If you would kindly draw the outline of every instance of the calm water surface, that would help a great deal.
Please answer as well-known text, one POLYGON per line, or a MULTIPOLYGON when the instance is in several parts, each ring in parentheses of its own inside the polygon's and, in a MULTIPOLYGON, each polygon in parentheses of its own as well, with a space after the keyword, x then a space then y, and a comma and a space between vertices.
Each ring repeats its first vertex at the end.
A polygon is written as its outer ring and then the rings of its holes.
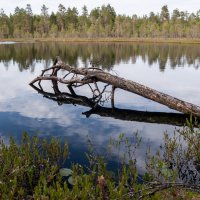
MULTIPOLYGON (((37 134, 42 137, 48 137, 52 136, 67 140, 70 148, 70 161, 77 162, 84 164, 85 158, 83 153, 87 148, 87 139, 90 138, 95 146, 100 152, 104 152, 110 138, 117 138, 120 133, 124 133, 128 137, 132 137, 134 132, 138 132, 142 139, 141 147, 138 152, 137 158, 141 171, 144 171, 145 153, 149 144, 154 151, 162 142, 163 134, 166 130, 171 135, 176 127, 173 125, 158 122, 154 123, 121 120, 110 117, 104 117, 97 115, 92 115, 88 118, 82 114, 90 109, 84 106, 64 105, 60 106, 55 102, 48 99, 39 94, 28 85, 30 81, 40 74, 42 69, 46 68, 51 66, 54 58, 58 55, 67 63, 76 67, 90 67, 90 60, 97 61, 101 60, 99 67, 112 73, 148 86, 176 97, 195 104, 200 105, 200 71, 199 67, 200 59, 200 45, 176 45, 112 43, 91 44, 81 43, 15 43, 8 44, 0 43, 0 135, 7 142, 12 135, 15 139, 19 140, 22 132, 26 131, 31 135, 37 134)), ((141 97, 121 90, 116 90, 115 106, 122 109, 157 112, 176 112, 164 106, 141 97)), ((87 95, 88 91, 80 88, 78 92, 87 95)), ((110 107, 109 101, 105 106, 110 107)), ((47 84, 47 88, 52 86, 47 84)))

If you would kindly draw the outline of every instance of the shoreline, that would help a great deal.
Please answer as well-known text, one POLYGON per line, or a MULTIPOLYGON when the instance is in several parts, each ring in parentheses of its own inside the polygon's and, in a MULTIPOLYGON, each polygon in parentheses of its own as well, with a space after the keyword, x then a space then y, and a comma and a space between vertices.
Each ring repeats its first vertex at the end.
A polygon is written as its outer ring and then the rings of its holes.
POLYGON ((177 38, 81 38, 76 37, 72 38, 5 38, 0 38, 0 42, 42 42, 64 42, 68 43, 73 42, 95 42, 93 43, 98 42, 122 42, 127 43, 125 42, 138 43, 163 43, 185 44, 200 44, 200 37, 199 39, 195 38, 197 39, 177 38))

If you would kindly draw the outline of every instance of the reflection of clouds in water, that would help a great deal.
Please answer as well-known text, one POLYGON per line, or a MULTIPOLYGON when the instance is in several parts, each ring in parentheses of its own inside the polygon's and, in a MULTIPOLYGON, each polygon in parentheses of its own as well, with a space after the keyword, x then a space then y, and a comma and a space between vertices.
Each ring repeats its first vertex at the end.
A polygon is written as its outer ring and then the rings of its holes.
MULTIPOLYGON (((130 64, 132 63, 118 65, 113 68, 118 71, 119 76, 132 80, 150 87, 181 99, 200 105, 200 88, 198 87, 199 83, 200 70, 196 70, 193 68, 188 67, 184 67, 177 68, 173 70, 170 69, 169 63, 167 63, 168 67, 166 69, 164 73, 159 70, 156 63, 149 67, 148 63, 145 63, 139 58, 135 64, 130 64)), ((123 95, 119 97, 123 99, 123 96, 123 95)))
MULTIPOLYGON (((158 148, 163 141, 163 133, 167 130, 170 135, 172 135, 174 128, 173 126, 165 125, 152 124, 137 122, 128 122, 112 119, 106 120, 106 118, 101 118, 97 117, 95 126, 98 131, 94 132, 89 132, 89 135, 92 142, 95 147, 95 149, 104 154, 107 154, 105 150, 107 146, 109 143, 110 138, 113 138, 118 139, 118 137, 120 133, 124 133, 126 137, 131 139, 134 137, 134 133, 138 132, 138 136, 142 138, 142 141, 140 147, 136 150, 137 165, 139 169, 139 172, 144 172, 145 170, 145 158, 149 145, 151 148, 152 153, 155 153, 158 148), (109 123, 106 122, 109 121, 109 123)), ((117 156, 115 159, 119 160, 120 156, 122 156, 123 150, 119 156, 118 151, 113 150, 112 153, 113 156, 117 156)))
POLYGON ((163 136, 163 133, 167 130, 170 132, 174 130, 174 127, 170 125, 164 125, 148 123, 139 122, 135 122, 123 121, 111 118, 96 117, 97 116, 94 117, 96 122, 95 126, 99 127, 96 129, 100 132, 106 129, 111 131, 110 133, 106 133, 106 136, 109 137, 112 135, 117 135, 121 133, 125 133, 127 136, 128 137, 132 135, 134 133, 138 132, 139 136, 140 136, 143 138, 149 139, 153 139, 156 143, 158 142, 157 140, 161 141, 163 136), (101 127, 100 125, 104 124, 101 127))
MULTIPOLYGON (((200 98, 198 90, 200 90, 198 86, 199 74, 195 72, 193 68, 177 68, 174 70, 167 69, 164 73, 160 72, 156 65, 151 67, 155 68, 153 69, 148 67, 148 64, 143 63, 139 58, 135 65, 129 64, 121 64, 114 67, 119 73, 119 77, 120 76, 127 78, 131 80, 136 81, 149 86, 158 90, 163 91, 167 93, 175 96, 182 99, 193 103, 200 104, 199 100, 200 98)), ((34 74, 30 74, 29 70, 25 71, 19 73, 16 65, 11 66, 7 73, 4 68, 0 67, 1 78, 1 82, 6 83, 0 85, 0 101, 4 101, 10 98, 15 98, 20 95, 21 96, 24 92, 25 96, 27 91, 34 92, 28 84, 35 76, 41 73, 41 69, 43 68, 43 64, 38 62, 34 74)), ((117 89, 116 92, 116 105, 122 104, 126 107, 132 107, 133 109, 155 111, 171 111, 166 107, 146 99, 137 95, 131 94, 127 92, 117 89)), ((90 91, 88 87, 84 87, 81 91, 80 87, 76 90, 82 94, 88 94, 90 91)), ((44 82, 44 86, 49 83, 44 82)), ((65 90, 66 86, 62 86, 65 90)))
MULTIPOLYGON (((164 129, 170 127, 163 127, 160 125, 152 125, 152 129, 144 126, 144 123, 131 122, 133 123, 126 122, 122 125, 121 123, 118 124, 117 122, 111 123, 106 120, 104 121, 102 117, 101 120, 97 119, 91 119, 90 123, 76 122, 70 125, 66 125, 65 127, 59 126, 54 119, 41 119, 41 121, 36 121, 33 119, 21 118, 20 115, 16 115, 11 123, 16 127, 21 126, 25 128, 29 133, 29 128, 33 133, 35 129, 41 132, 37 132, 42 136, 49 136, 58 137, 62 139, 66 138, 69 143, 71 149, 75 149, 75 151, 78 149, 83 153, 86 149, 87 139, 87 135, 91 138, 92 142, 95 146, 96 150, 103 154, 107 154, 105 150, 109 142, 110 137, 117 139, 121 132, 125 133, 125 137, 132 138, 134 134, 133 133, 137 131, 139 132, 139 137, 142 137, 142 141, 141 145, 137 151, 137 166, 139 167, 139 171, 142 172, 145 170, 145 154, 147 150, 148 144, 150 144, 152 148, 152 152, 155 152, 155 149, 159 147, 162 142, 163 135, 164 129), (131 124, 135 128, 130 128, 131 124), (152 130, 152 135, 148 134, 152 130), (158 130, 160 126, 160 132, 158 130), (147 140, 150 139, 150 142, 147 140), (149 131, 148 133, 147 128, 149 131)), ((112 155, 115 155, 115 160, 119 160, 118 153, 113 150, 112 155)), ((77 158, 73 158, 73 156, 76 152, 70 152, 72 160, 77 158)), ((4 139, 8 139, 8 136, 4 135, 4 139)), ((150 124, 146 124, 147 127, 150 124)))
MULTIPOLYGON (((138 151, 137 156, 138 167, 139 165, 142 170, 145 165, 144 158, 148 141, 150 139, 153 149, 157 147, 161 144, 163 136, 163 132, 174 128, 172 126, 151 124, 146 123, 122 121, 110 118, 106 118, 93 115, 88 119, 81 115, 82 111, 88 108, 76 107, 69 105, 57 106, 57 104, 39 96, 35 96, 33 95, 29 101, 25 99, 18 99, 14 102, 10 101, 8 107, 4 104, 0 104, 0 110, 7 112, 14 112, 19 113, 12 117, 13 114, 11 113, 11 120, 9 124, 12 124, 13 128, 20 127, 16 130, 24 130, 33 132, 37 130, 41 132, 42 135, 46 135, 59 137, 64 138, 66 137, 72 147, 72 148, 81 149, 87 144, 87 136, 89 136, 96 147, 101 152, 105 153, 105 148, 109 143, 110 138, 118 138, 120 133, 125 133, 126 137, 132 138, 134 132, 138 132, 140 137, 142 137, 142 142, 141 147, 138 151), (15 105, 18 104, 17 108, 15 105)), ((73 151, 71 154, 73 160, 73 151)), ((8 138, 7 135, 3 137, 8 138)))
MULTIPOLYGON (((169 130, 169 126, 158 125, 145 123, 122 121, 110 118, 104 118, 94 115, 93 115, 88 119, 81 115, 82 112, 87 110, 89 108, 78 107, 80 106, 75 107, 71 105, 58 106, 57 103, 48 100, 35 92, 27 84, 33 77, 23 73, 18 74, 19 80, 16 85, 16 79, 12 79, 15 73, 14 69, 9 76, 9 85, 10 91, 7 95, 4 94, 6 101, 0 104, 0 110, 6 112, 16 112, 21 114, 11 119, 14 126, 24 127, 28 131, 40 130, 42 132, 46 134, 58 137, 66 137, 69 141, 71 146, 75 146, 80 149, 87 144, 87 136, 89 135, 96 147, 101 150, 105 150, 104 148, 109 142, 110 137, 117 138, 120 133, 125 133, 127 137, 131 137, 135 131, 144 139, 138 152, 137 157, 138 165, 142 168, 144 166, 144 158, 148 141, 150 139, 152 147, 156 148, 162 141, 164 131, 169 130), (13 97, 11 100, 8 96, 13 92, 13 97), (31 93, 28 91, 32 90, 31 93), (27 85, 25 88, 24 85, 27 85)), ((120 90, 117 93, 116 103, 121 105, 123 107, 130 107, 143 110, 147 100, 120 90)), ((160 105, 152 102, 148 104, 148 109, 156 110, 156 105, 159 111, 160 105)), ((76 92, 81 92, 84 94, 88 94, 88 88, 83 88, 82 92, 79 87, 76 92)), ((46 81, 43 85, 50 90, 51 88, 49 84, 46 81)), ((64 91, 66 86, 61 86, 64 91)), ((4 90, 1 87, 0 90, 4 90)), ((20 128, 21 131, 24 128, 20 128)))
POLYGON ((0 62, 0 75, 1 73, 0 80, 2 84, 0 84, 0 102, 5 102, 9 101, 7 100, 13 98, 18 98, 18 97, 23 95, 27 95, 27 91, 33 91, 31 87, 28 84, 33 80, 35 76, 41 73, 42 65, 38 63, 37 67, 34 74, 31 74, 29 70, 25 71, 19 73, 18 67, 16 64, 12 64, 9 69, 8 71, 4 68, 4 64, 0 62))
MULTIPOLYGON (((4 121, 0 120, 0 132, 6 141, 9 137, 8 132, 18 137, 24 130, 32 133, 40 131, 41 135, 45 135, 63 138, 67 138, 71 146, 77 149, 83 149, 87 143, 87 134, 98 148, 104 152, 106 146, 109 142, 110 137, 117 138, 120 133, 125 133, 125 136, 131 138, 134 132, 138 132, 140 137, 142 137, 142 142, 137 154, 137 161, 142 170, 144 170, 145 162, 144 158, 147 146, 150 144, 153 152, 163 141, 163 133, 167 130, 171 135, 174 130, 174 126, 135 122, 122 121, 112 118, 100 117, 96 115, 92 115, 89 119, 85 118, 81 113, 89 109, 79 106, 75 107, 71 105, 67 105, 59 106, 54 102, 42 97, 43 96, 37 93, 27 84, 42 72, 41 71, 46 63, 48 68, 51 63, 47 55, 46 62, 41 62, 41 53, 39 59, 32 58, 37 64, 34 68, 33 72, 29 69, 19 72, 19 67, 17 63, 10 62, 7 72, 4 62, 0 62, 0 81, 4 84, 0 84, 0 113, 4 121), (1 112, 5 112, 3 116, 1 112)), ((200 105, 199 101, 200 97, 199 79, 200 71, 187 67, 171 70, 169 62, 166 64, 166 68, 164 72, 160 71, 157 61, 153 63, 150 68, 148 63, 143 61, 140 56, 132 64, 128 54, 126 62, 122 62, 120 57, 118 64, 114 66, 113 71, 117 71, 119 76, 132 80, 183 99, 200 105)), ((140 110, 165 111, 169 112, 169 109, 161 105, 132 94, 116 89, 116 105, 123 108, 128 108, 140 110)), ((77 88, 78 94, 88 94, 89 88, 77 88)), ((43 83, 46 89, 51 89, 51 85, 47 82, 43 83)), ((62 85, 62 88, 65 92, 66 86, 62 85)), ((73 151, 71 155, 73 159, 73 151)))
POLYGON ((59 124, 64 126, 68 125, 72 123, 72 118, 74 118, 74 113, 69 110, 68 111, 64 110, 59 106, 55 103, 49 102, 49 100, 41 98, 35 98, 35 96, 31 95, 26 100, 22 98, 23 99, 19 98, 14 100, 9 101, 8 103, 4 103, 0 104, 0 110, 4 112, 17 112, 21 114, 22 116, 37 119, 52 119, 59 124))

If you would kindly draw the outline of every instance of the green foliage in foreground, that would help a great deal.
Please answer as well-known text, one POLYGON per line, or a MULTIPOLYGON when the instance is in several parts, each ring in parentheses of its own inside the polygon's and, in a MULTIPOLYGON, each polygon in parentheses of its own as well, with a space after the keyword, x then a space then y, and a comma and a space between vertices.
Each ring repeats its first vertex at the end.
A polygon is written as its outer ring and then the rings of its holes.
POLYGON ((53 139, 49 142, 46 140, 40 140, 39 138, 35 137, 30 138, 27 134, 24 134, 21 141, 21 146, 17 145, 11 137, 9 145, 5 145, 3 141, 0 142, 0 199, 22 199, 25 197, 32 196, 35 192, 39 192, 39 186, 45 186, 47 187, 55 182, 60 178, 55 175, 58 173, 60 167, 68 155, 68 151, 66 143, 62 148, 59 141, 53 139))
POLYGON ((122 151, 120 160, 121 164, 116 174, 107 170, 107 165, 104 157, 96 154, 91 145, 87 157, 90 164, 87 169, 77 164, 73 165, 72 170, 63 168, 63 164, 68 155, 68 148, 67 144, 61 144, 57 139, 53 139, 49 142, 45 139, 40 139, 37 137, 30 137, 26 134, 23 135, 20 145, 17 145, 12 138, 8 146, 1 140, 0 147, 0 199, 80 199, 138 199, 191 199, 195 196, 198 200, 199 196, 194 193, 200 191, 200 186, 198 181, 194 184, 181 178, 179 166, 181 160, 189 159, 189 161, 184 163, 183 169, 187 168, 187 164, 191 164, 191 157, 195 158, 194 162, 195 166, 199 163, 199 141, 200 129, 196 129, 189 124, 187 127, 179 131, 185 145, 184 149, 175 135, 171 140, 165 133, 164 141, 163 152, 159 151, 156 155, 152 155, 148 154, 148 159, 147 166, 148 172, 142 178, 142 183, 138 182, 139 177, 136 167, 136 159, 135 154, 141 140, 138 136, 134 138, 135 144, 132 144, 128 138, 125 138, 124 134, 120 134, 119 139, 115 140, 111 140, 109 149, 116 152, 116 150, 122 151), (172 166, 168 164, 173 161, 172 166), (190 189, 190 191, 186 191, 185 188, 190 189), (196 145, 194 149, 192 145, 196 145))

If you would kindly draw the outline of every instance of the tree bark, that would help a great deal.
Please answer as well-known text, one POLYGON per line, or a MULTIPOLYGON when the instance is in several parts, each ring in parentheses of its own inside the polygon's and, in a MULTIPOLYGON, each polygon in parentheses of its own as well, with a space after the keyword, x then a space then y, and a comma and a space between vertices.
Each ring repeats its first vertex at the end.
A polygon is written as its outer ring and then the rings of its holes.
POLYGON ((54 76, 47 76, 49 77, 43 76, 44 72, 45 71, 43 71, 41 76, 33 80, 30 84, 32 84, 40 80, 57 80, 58 82, 65 83, 73 83, 77 81, 79 83, 89 83, 95 80, 97 82, 99 81, 108 84, 112 85, 115 88, 119 88, 126 91, 139 95, 164 105, 170 108, 186 114, 191 114, 194 116, 200 117, 200 107, 196 105, 186 102, 172 96, 163 93, 143 85, 136 82, 119 77, 103 71, 92 68, 74 68, 64 63, 58 59, 57 62, 52 68, 59 68, 67 71, 74 74, 83 76, 83 78, 79 79, 76 78, 68 80, 64 80, 58 77, 54 76))

